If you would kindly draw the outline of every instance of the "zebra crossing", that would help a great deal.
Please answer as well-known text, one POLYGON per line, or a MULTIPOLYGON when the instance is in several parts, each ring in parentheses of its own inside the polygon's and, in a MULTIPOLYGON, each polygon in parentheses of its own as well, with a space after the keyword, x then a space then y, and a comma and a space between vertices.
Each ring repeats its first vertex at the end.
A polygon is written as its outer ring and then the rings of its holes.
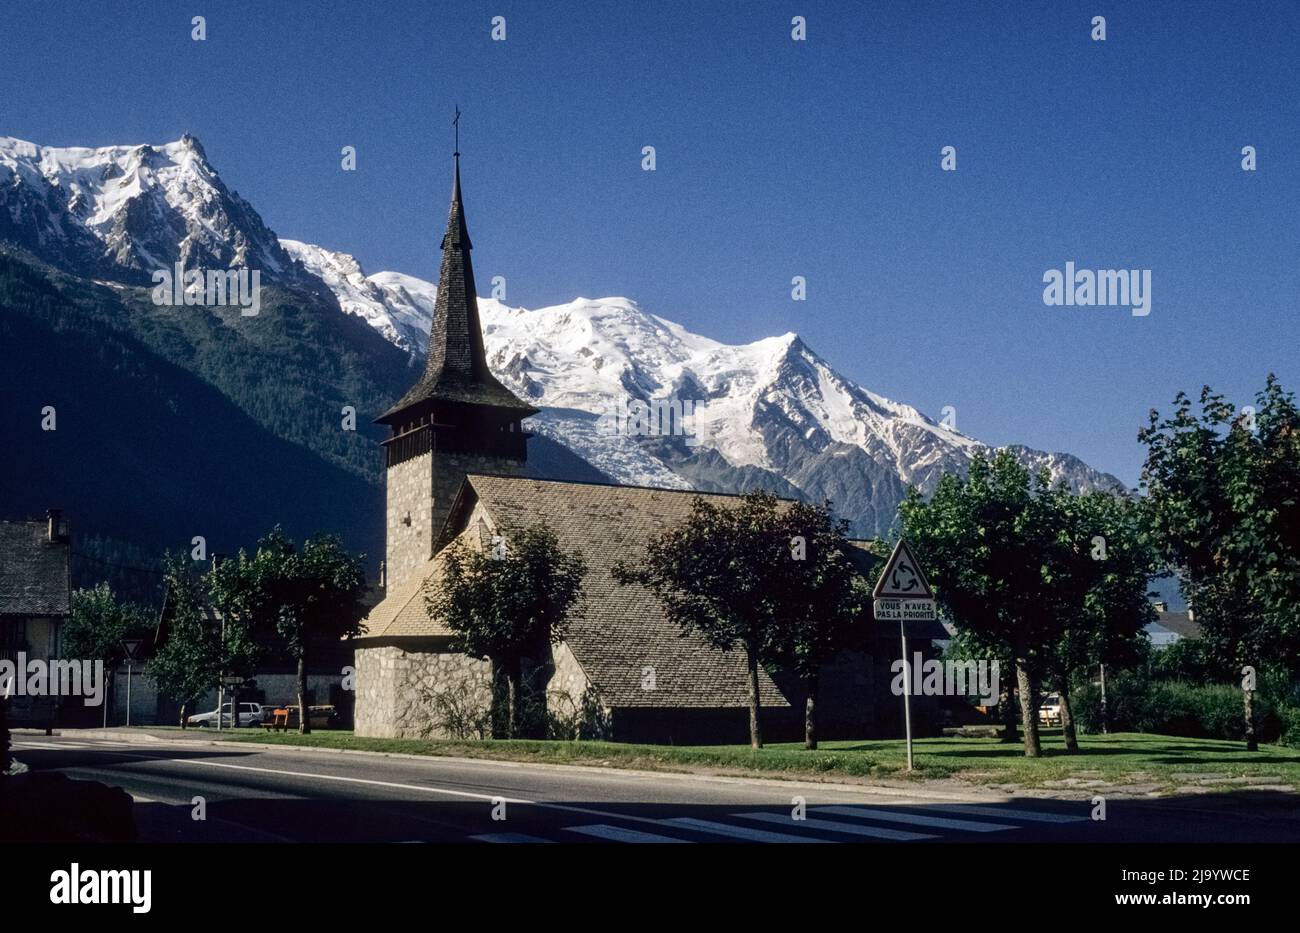
POLYGON ((83 750, 109 750, 113 748, 134 747, 140 744, 125 741, 111 740, 98 740, 82 742, 61 741, 57 742, 46 742, 23 738, 13 740, 10 747, 15 750, 66 750, 70 749, 83 750))
POLYGON ((667 817, 656 820, 633 816, 638 828, 623 827, 613 819, 597 823, 577 823, 562 827, 552 837, 516 832, 486 833, 467 837, 469 841, 489 843, 544 843, 589 841, 642 844, 685 843, 726 843, 797 844, 873 841, 898 842, 968 838, 997 839, 989 834, 1010 834, 1031 824, 1085 823, 1091 818, 1074 803, 1075 812, 961 804, 935 804, 922 802, 899 805, 827 805, 810 807, 800 820, 787 811, 740 810, 707 819, 696 817, 667 817), (645 826, 654 823, 653 832, 645 826))

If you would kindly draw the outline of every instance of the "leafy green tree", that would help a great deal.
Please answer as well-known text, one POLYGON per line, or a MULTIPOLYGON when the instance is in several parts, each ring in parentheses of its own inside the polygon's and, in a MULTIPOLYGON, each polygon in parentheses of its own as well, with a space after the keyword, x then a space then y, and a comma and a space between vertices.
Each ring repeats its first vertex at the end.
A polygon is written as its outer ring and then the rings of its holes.
MULTIPOLYGON (((1247 668, 1284 667, 1294 678, 1300 659, 1300 616, 1294 609, 1300 601, 1300 409, 1271 373, 1251 412, 1240 411, 1207 386, 1201 390, 1198 413, 1187 395, 1178 393, 1173 414, 1163 420, 1155 409, 1138 438, 1149 448, 1142 475, 1149 524, 1154 541, 1177 572, 1185 594, 1202 627, 1208 661, 1223 675, 1236 679, 1247 668)), ((1256 749, 1252 690, 1243 690, 1243 716, 1248 750, 1256 749)))
POLYGON ((206 596, 204 583, 193 573, 191 561, 184 557, 168 555, 164 560, 164 622, 160 628, 161 640, 146 667, 146 675, 152 679, 161 693, 180 703, 180 727, 186 728, 189 709, 196 700, 216 685, 224 664, 229 662, 222 646, 219 629, 204 611, 206 596))
MULTIPOLYGON (((965 479, 945 474, 929 502, 914 488, 899 508, 902 530, 935 586, 937 598, 956 626, 968 634, 977 650, 1014 661, 1026 758, 1041 756, 1037 709, 1043 678, 1076 665, 1090 643, 1084 634, 1119 596, 1106 596, 1107 574, 1087 565, 1095 522, 1090 521, 1083 500, 1062 489, 1053 490, 1046 470, 1033 477, 1004 449, 991 460, 976 456, 965 479)), ((1137 592, 1145 594, 1145 580, 1137 592)))
POLYGON ((870 588, 849 558, 848 521, 834 519, 829 502, 818 506, 796 502, 778 517, 778 535, 786 542, 787 554, 771 569, 778 599, 773 619, 772 654, 778 662, 801 677, 805 688, 805 747, 816 750, 816 708, 823 665, 855 641, 864 612, 870 604, 870 588))
POLYGON ((134 603, 119 600, 108 583, 101 583, 92 588, 76 590, 71 594, 72 614, 62 631, 63 656, 87 660, 103 660, 110 673, 126 660, 124 640, 148 635, 152 628, 147 609, 134 603))
POLYGON ((92 661, 103 660, 106 673, 106 704, 112 696, 116 670, 126 661, 125 640, 148 637, 152 628, 148 610, 140 605, 119 599, 108 583, 102 582, 92 588, 75 590, 71 596, 71 615, 62 630, 63 653, 65 657, 92 661))
POLYGON ((456 633, 456 648, 474 657, 490 659, 496 669, 504 671, 507 691, 504 724, 505 738, 514 738, 518 732, 524 661, 565 637, 570 612, 580 598, 586 567, 581 555, 564 551, 551 528, 539 523, 503 537, 502 542, 486 552, 469 548, 459 538, 446 549, 442 584, 426 594, 427 610, 456 633))
POLYGON ((1132 498, 1105 490, 1077 495, 1060 486, 1042 493, 1065 548, 1054 552, 1062 561, 1053 571, 1050 592, 1054 603, 1044 606, 1060 624, 1055 638, 1044 655, 1046 666, 1061 698, 1062 729, 1067 752, 1078 751, 1075 717, 1071 704, 1072 684, 1077 673, 1105 663, 1118 668, 1138 662, 1146 645, 1144 629, 1156 617, 1148 598, 1148 583, 1161 569, 1160 559, 1144 533, 1139 506, 1132 498))
POLYGON ((300 734, 311 732, 308 710, 307 675, 310 647, 313 640, 338 639, 360 634, 361 599, 366 591, 363 558, 348 554, 336 536, 319 535, 306 539, 300 551, 278 525, 260 540, 252 556, 242 549, 237 558, 224 561, 208 575, 212 599, 227 617, 227 631, 233 622, 242 626, 250 639, 272 635, 288 655, 296 661, 300 734))
POLYGON ((773 495, 760 491, 743 496, 736 507, 719 506, 697 497, 686 522, 651 539, 642 565, 636 567, 616 566, 615 577, 621 582, 642 584, 657 595, 669 619, 686 631, 696 633, 716 649, 743 651, 746 658, 751 747, 762 748, 758 667, 766 663, 779 663, 795 639, 782 636, 792 631, 786 621, 793 608, 785 589, 791 561, 791 528, 773 495))

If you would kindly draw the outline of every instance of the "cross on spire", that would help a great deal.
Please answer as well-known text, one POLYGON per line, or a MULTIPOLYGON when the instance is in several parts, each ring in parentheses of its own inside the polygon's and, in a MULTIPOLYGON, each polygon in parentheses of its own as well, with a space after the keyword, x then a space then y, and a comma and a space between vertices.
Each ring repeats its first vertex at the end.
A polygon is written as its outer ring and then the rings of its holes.
POLYGON ((455 147, 454 156, 457 160, 460 154, 459 151, 459 122, 461 115, 461 113, 457 104, 455 107, 455 115, 452 123, 455 129, 455 147))

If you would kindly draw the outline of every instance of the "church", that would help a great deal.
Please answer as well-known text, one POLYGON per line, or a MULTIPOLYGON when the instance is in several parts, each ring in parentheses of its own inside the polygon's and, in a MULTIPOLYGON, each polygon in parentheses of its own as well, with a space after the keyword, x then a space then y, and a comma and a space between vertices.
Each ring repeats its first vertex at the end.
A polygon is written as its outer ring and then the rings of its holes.
MULTIPOLYGON (((383 445, 386 469, 386 545, 381 599, 368 613, 356 647, 355 734, 363 737, 490 738, 495 678, 491 662, 456 652, 452 632, 427 613, 425 593, 439 584, 443 549, 455 539, 480 549, 543 520, 555 533, 563 549, 581 554, 588 568, 582 596, 571 615, 567 637, 530 665, 529 685, 542 714, 539 735, 687 744, 747 742, 748 736, 747 675, 743 652, 718 650, 671 623, 652 592, 614 581, 613 568, 618 561, 635 562, 650 539, 687 518, 695 492, 537 478, 529 472, 527 418, 537 413, 489 372, 480 322, 457 155, 425 372, 404 396, 377 420, 392 432, 383 445)), ((897 654, 897 631, 884 626, 869 649, 837 659, 823 675, 818 705, 818 733, 823 737, 893 735, 901 729, 901 702, 889 692, 889 663, 897 654)), ((777 741, 801 736, 804 700, 797 680, 759 671, 765 736, 777 741)), ((916 703, 912 715, 923 722, 937 711, 916 703)), ((709 494, 703 498, 725 505, 735 497, 709 494)), ((864 568, 875 559, 860 549, 864 568)))

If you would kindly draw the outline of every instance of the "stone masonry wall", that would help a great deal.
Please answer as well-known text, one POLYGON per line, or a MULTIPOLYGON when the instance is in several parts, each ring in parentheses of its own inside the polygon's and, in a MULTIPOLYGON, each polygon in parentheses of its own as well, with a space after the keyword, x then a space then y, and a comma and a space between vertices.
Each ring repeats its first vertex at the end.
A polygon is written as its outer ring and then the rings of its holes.
POLYGON ((389 645, 357 649, 356 655, 357 683, 354 734, 361 736, 392 738, 477 738, 477 721, 487 726, 484 716, 491 707, 491 664, 459 653, 430 651, 409 651, 389 645))
POLYGON ((387 586, 391 589, 398 586, 414 571, 433 556, 434 536, 441 530, 456 495, 467 473, 491 473, 523 476, 526 470, 524 461, 509 458, 436 450, 423 454, 389 468, 386 480, 386 564, 387 586), (409 513, 410 525, 405 523, 409 513))

